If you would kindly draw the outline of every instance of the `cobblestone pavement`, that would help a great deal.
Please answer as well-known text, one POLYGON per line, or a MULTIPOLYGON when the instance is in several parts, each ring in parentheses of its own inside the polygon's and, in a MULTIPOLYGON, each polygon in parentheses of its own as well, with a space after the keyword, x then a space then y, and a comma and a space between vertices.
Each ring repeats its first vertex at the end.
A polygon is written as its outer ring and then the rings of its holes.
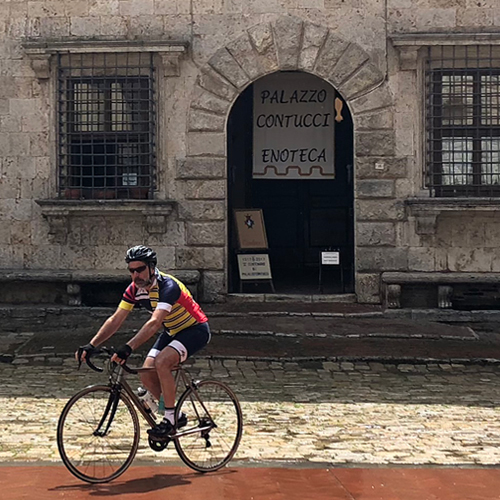
MULTIPOLYGON (((369 464, 496 465, 500 464, 500 366, 496 364, 389 364, 362 362, 290 361, 254 361, 234 359, 220 360, 197 358, 188 370, 196 377, 213 377, 227 381, 240 397, 244 414, 244 435, 236 459, 242 462, 294 461, 315 463, 365 465, 369 464)), ((58 416, 67 399, 77 390, 92 383, 106 381, 105 376, 83 369, 77 372, 74 360, 65 359, 61 366, 9 364, 0 364, 0 430, 0 462, 16 463, 36 461, 59 462, 55 436, 58 416)), ((143 427, 140 448, 136 461, 165 461, 177 459, 172 448, 158 455, 148 448, 143 427)))

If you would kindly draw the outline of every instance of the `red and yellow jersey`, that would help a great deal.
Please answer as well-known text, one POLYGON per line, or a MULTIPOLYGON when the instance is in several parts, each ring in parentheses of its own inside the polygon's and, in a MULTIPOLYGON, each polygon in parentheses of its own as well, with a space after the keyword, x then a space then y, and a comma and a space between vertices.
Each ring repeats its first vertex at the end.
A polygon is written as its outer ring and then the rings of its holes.
POLYGON ((184 284, 174 277, 166 274, 155 269, 155 281, 149 292, 145 289, 137 287, 134 283, 131 283, 126 290, 119 305, 120 308, 130 311, 136 306, 143 307, 151 312, 157 309, 161 309, 165 310, 169 313, 164 320, 163 324, 169 334, 173 336, 180 331, 195 324, 207 322, 207 318, 199 305, 193 298, 190 292, 184 284))

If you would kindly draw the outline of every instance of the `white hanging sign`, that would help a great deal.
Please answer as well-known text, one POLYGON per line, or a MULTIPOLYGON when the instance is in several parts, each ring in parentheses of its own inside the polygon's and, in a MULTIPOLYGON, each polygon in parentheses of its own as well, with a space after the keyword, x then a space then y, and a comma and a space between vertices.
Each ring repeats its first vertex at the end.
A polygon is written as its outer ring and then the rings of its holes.
POLYGON ((334 128, 335 116, 334 103, 335 93, 333 87, 321 79, 305 73, 276 73, 263 78, 254 83, 253 148, 253 178, 258 179, 307 179, 334 178, 334 128))
POLYGON ((336 251, 332 251, 332 252, 328 251, 330 252, 321 252, 321 264, 324 265, 339 265, 340 263, 340 252, 336 251))

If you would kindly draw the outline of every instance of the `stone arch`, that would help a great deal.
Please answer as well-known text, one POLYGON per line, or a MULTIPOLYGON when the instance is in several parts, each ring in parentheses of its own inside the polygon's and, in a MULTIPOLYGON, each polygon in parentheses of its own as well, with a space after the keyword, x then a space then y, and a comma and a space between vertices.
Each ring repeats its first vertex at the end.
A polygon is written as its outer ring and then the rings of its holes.
POLYGON ((394 155, 395 144, 392 126, 392 96, 385 82, 385 76, 371 60, 369 54, 357 44, 338 37, 331 29, 289 16, 283 16, 272 22, 259 24, 246 30, 244 34, 216 52, 200 70, 190 104, 187 135, 187 156, 225 156, 225 125, 231 106, 243 89, 261 77, 277 71, 292 70, 304 71, 324 79, 337 89, 349 105, 356 127, 358 114, 374 112, 381 118, 363 120, 357 128, 361 133, 356 145, 356 154, 394 155), (373 141, 365 134, 376 130, 379 141, 373 141), (384 148, 380 151, 367 151, 372 143, 384 148))
MULTIPOLYGON (((191 98, 186 135, 186 158, 177 164, 177 179, 188 181, 200 192, 207 193, 187 215, 197 218, 197 231, 202 226, 224 246, 217 258, 218 264, 202 272, 202 284, 204 300, 217 300, 220 293, 225 293, 226 256, 223 248, 227 248, 225 227, 226 211, 226 125, 232 105, 246 87, 260 78, 277 71, 304 71, 324 79, 339 91, 349 106, 354 121, 355 137, 355 178, 368 184, 365 189, 373 189, 370 184, 371 179, 398 179, 406 176, 407 158, 396 158, 396 145, 394 127, 393 97, 388 87, 385 76, 362 47, 340 37, 332 29, 290 16, 283 16, 272 22, 259 24, 248 29, 239 37, 217 51, 200 70, 191 98), (384 165, 384 171, 377 171, 379 161, 384 165)), ((371 270, 371 266, 358 265, 356 269, 356 294, 361 302, 378 302, 378 273, 371 270)), ((357 213, 356 220, 366 221, 367 231, 374 220, 369 200, 357 213)), ((400 218, 399 209, 394 217, 394 200, 387 200, 389 204, 386 212, 389 219, 400 218)))

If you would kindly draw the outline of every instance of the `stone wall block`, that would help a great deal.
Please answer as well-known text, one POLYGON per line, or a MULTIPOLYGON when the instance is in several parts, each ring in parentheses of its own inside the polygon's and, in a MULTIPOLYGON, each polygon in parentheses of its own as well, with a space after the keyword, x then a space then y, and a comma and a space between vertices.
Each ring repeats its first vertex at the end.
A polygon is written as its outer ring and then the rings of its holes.
POLYGON ((226 142, 225 134, 223 132, 219 133, 213 132, 190 132, 187 134, 188 144, 188 155, 193 156, 206 155, 221 156, 225 156, 226 142))
POLYGON ((274 24, 274 30, 279 66, 280 70, 294 70, 298 68, 298 61, 301 44, 301 39, 303 28, 303 24, 301 20, 289 16, 278 18, 274 24))
POLYGON ((329 81, 334 77, 334 69, 343 52, 345 51, 349 44, 350 43, 337 37, 330 31, 326 40, 319 53, 315 68, 318 75, 329 81))
POLYGON ((475 272, 491 272, 494 253, 494 249, 487 249, 479 248, 475 249, 459 247, 448 249, 448 271, 475 272))
MULTIPOLYGON (((29 136, 29 154, 33 156, 41 156, 45 157, 50 156, 50 151, 49 136, 48 132, 44 132, 38 133, 25 134, 29 136)), ((25 150, 24 147, 23 145, 23 150, 25 150)), ((24 143, 24 138, 22 142, 24 143)))
POLYGON ((126 37, 128 30, 128 20, 126 17, 114 16, 101 16, 100 19, 101 28, 101 32, 106 34, 107 37, 113 37, 111 36, 122 37, 126 37))
POLYGON ((421 247, 410 247, 408 250, 408 266, 411 271, 432 272, 437 270, 435 263, 435 251, 433 248, 421 247))
POLYGON ((355 173, 357 179, 379 178, 380 179, 395 179, 406 178, 408 174, 408 157, 402 157, 398 158, 392 157, 380 157, 356 157, 355 173))
POLYGON ((269 51, 274 49, 274 39, 272 29, 270 24, 265 23, 259 24, 253 27, 248 30, 248 34, 252 43, 256 50, 260 54, 264 54, 269 51))
POLYGON ((216 53, 208 62, 211 67, 231 83, 238 89, 242 88, 250 83, 250 79, 226 48, 223 48, 216 53))
POLYGON ((380 274, 376 273, 356 273, 356 298, 359 303, 367 303, 376 304, 380 303, 380 274))
POLYGON ((209 200, 219 199, 224 200, 226 197, 226 180, 191 180, 184 182, 185 186, 184 191, 186 199, 211 199, 209 200))
MULTIPOLYGON (((154 248, 162 247, 169 247, 186 246, 186 238, 185 221, 173 221, 169 220, 167 223, 167 227, 165 233, 147 233, 144 237, 148 244, 154 248)), ((174 253, 170 247, 170 252, 169 258, 173 261, 167 265, 170 267, 174 267, 175 263, 175 251, 174 253)))
POLYGON ((191 104, 191 108, 207 111, 225 116, 229 110, 230 104, 228 100, 219 98, 212 93, 200 87, 196 87, 193 95, 193 99, 191 104))
POLYGON ((226 174, 226 160, 223 158, 218 158, 188 157, 176 161, 176 165, 177 177, 178 179, 225 178, 226 174))
POLYGON ((328 34, 328 29, 325 27, 309 23, 305 23, 303 33, 302 50, 300 50, 298 68, 307 71, 312 71, 315 65, 320 50, 328 34))
POLYGON ((227 290, 224 272, 210 271, 203 271, 201 279, 201 296, 200 300, 203 302, 224 302, 224 295, 227 290))
POLYGON ((362 113, 392 106, 394 99, 392 94, 387 85, 383 85, 362 96, 352 99, 349 104, 353 113, 357 115, 362 113))
POLYGON ((119 13, 125 16, 140 16, 144 15, 151 16, 154 14, 154 0, 143 0, 139 1, 133 0, 123 0, 119 2, 119 13))
MULTIPOLYGON (((31 147, 31 138, 37 138, 36 134, 33 134, 30 138, 30 134, 18 133, 9 133, 9 147, 8 152, 13 156, 28 156, 33 150, 31 147)), ((45 154, 40 155, 45 157, 45 154)))
POLYGON ((377 180, 379 179, 371 180, 359 180, 356 186, 357 198, 395 198, 395 185, 394 181, 389 179, 385 180, 377 180))
POLYGON ((248 34, 246 34, 227 46, 228 51, 232 54, 234 58, 251 80, 255 80, 260 77, 277 70, 278 68, 278 63, 274 51, 269 51, 263 55, 261 55, 255 50, 250 41, 248 34))
POLYGON ((354 74, 347 80, 339 86, 339 91, 346 100, 349 100, 361 94, 367 93, 369 90, 382 83, 384 79, 384 75, 374 64, 368 63, 361 67, 361 69, 354 74))
POLYGON ((369 58, 368 54, 357 44, 350 44, 341 56, 335 67, 335 69, 331 79, 335 86, 339 86, 366 62, 369 58))
POLYGON ((209 68, 205 67, 200 72, 197 83, 200 87, 217 96, 230 102, 232 102, 238 93, 237 89, 227 81, 222 78, 218 73, 209 68))
POLYGON ((204 246, 208 245, 213 246, 225 246, 226 240, 226 226, 225 222, 207 222, 203 223, 197 222, 189 222, 186 224, 187 228, 187 244, 194 246, 204 246))
POLYGON ((0 99, 12 99, 11 104, 11 108, 15 105, 18 100, 14 99, 18 96, 16 79, 11 76, 4 76, 0 74, 0 99))
POLYGON ((205 269, 222 271, 224 268, 224 255, 225 249, 222 247, 186 247, 182 248, 176 248, 176 269, 205 269))
POLYGON ((400 221, 405 219, 405 208, 403 200, 396 200, 378 199, 374 200, 366 199, 358 200, 356 202, 356 219, 359 221, 400 221))
POLYGON ((47 38, 66 37, 70 36, 70 31, 71 27, 70 18, 64 17, 42 17, 32 21, 31 28, 32 36, 36 36, 35 32, 42 38, 46 39, 47 38))
POLYGON ((394 114, 392 108, 384 108, 375 111, 375 112, 359 115, 355 117, 356 122, 355 127, 357 131, 366 130, 371 130, 392 129, 394 126, 394 114))
POLYGON ((394 223, 366 222, 359 222, 356 227, 356 244, 359 246, 396 246, 396 229, 394 223))
POLYGON ((217 132, 224 132, 225 126, 225 117, 220 115, 215 115, 215 114, 206 112, 202 110, 195 109, 191 109, 189 116, 189 123, 188 127, 189 131, 202 132, 200 131, 217 132))
POLYGON ((10 239, 9 243, 13 245, 31 245, 31 221, 11 221, 10 226, 10 239))
POLYGON ((362 272, 365 271, 408 271, 408 252, 406 248, 372 247, 358 247, 356 257, 357 269, 362 272))
POLYGON ((396 144, 395 143, 395 136, 394 131, 389 131, 358 132, 355 136, 355 140, 356 144, 355 149, 355 153, 357 157, 372 156, 394 156, 396 144))
POLYGON ((213 201, 180 201, 178 207, 180 220, 197 221, 209 221, 226 220, 226 210, 224 201, 215 200, 213 201))

